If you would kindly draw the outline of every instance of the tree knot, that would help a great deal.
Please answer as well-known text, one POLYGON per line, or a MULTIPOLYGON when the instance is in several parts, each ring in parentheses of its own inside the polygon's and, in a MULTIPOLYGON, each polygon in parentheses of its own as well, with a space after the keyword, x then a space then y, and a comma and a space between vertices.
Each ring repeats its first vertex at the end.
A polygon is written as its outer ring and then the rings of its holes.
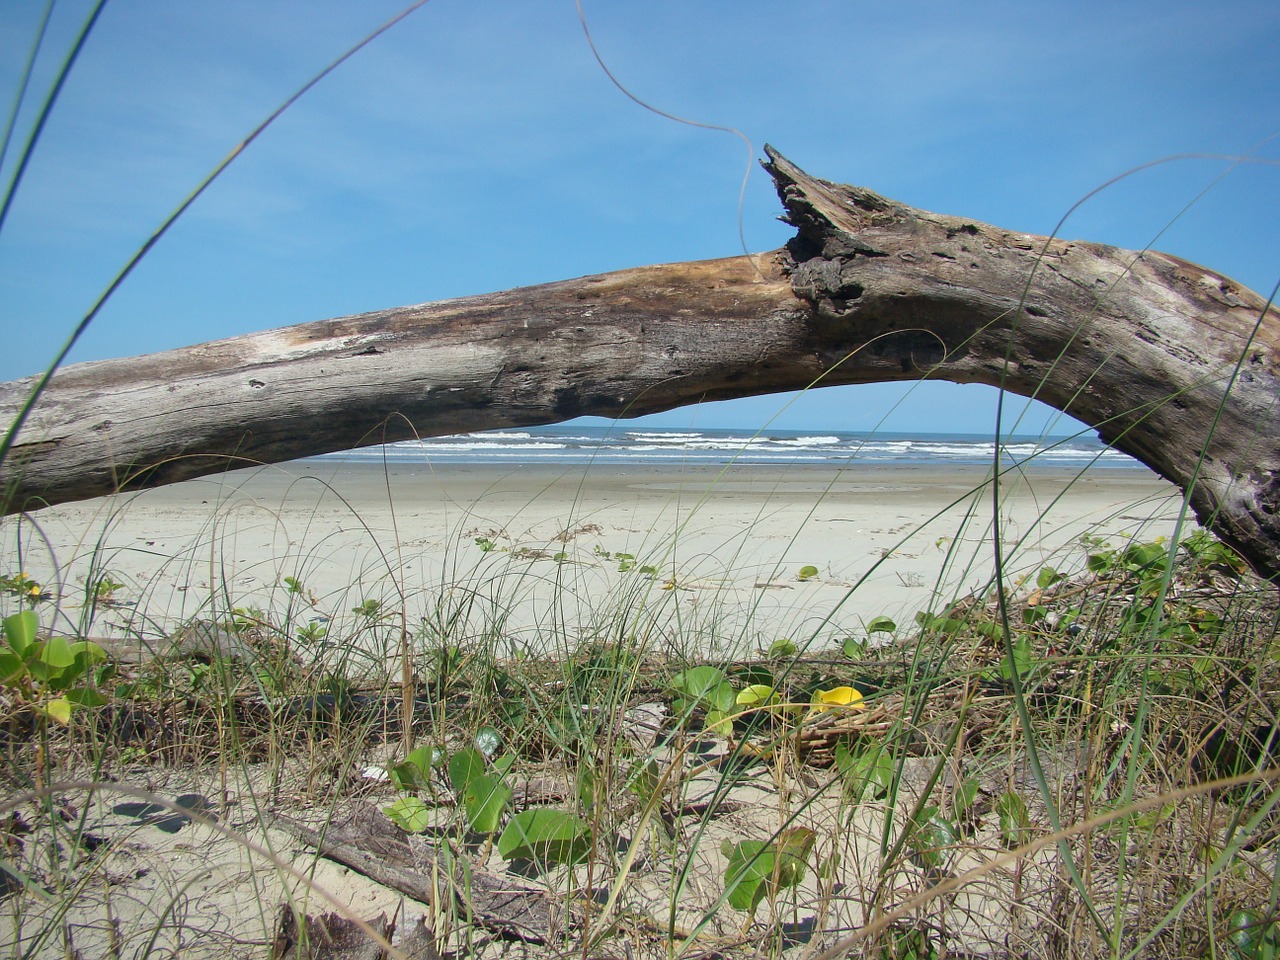
POLYGON ((763 165, 773 178, 781 201, 786 211, 781 220, 796 227, 797 235, 785 246, 790 262, 785 264, 796 294, 812 303, 823 312, 842 315, 864 294, 865 288, 858 276, 859 261, 887 257, 888 253, 859 237, 860 229, 900 219, 903 211, 897 204, 869 190, 829 182, 809 176, 766 144, 767 160, 763 165))

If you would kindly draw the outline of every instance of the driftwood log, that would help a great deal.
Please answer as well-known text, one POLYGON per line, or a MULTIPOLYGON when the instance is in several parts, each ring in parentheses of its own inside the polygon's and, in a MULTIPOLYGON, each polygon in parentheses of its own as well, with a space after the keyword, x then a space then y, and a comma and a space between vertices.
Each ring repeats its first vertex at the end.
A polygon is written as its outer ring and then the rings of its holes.
MULTIPOLYGON (((4 513, 176 481, 223 470, 409 438, 557 422, 585 414, 627 418, 703 401, 830 385, 927 378, 989 384, 1044 401, 1097 428, 1102 438, 1188 491, 1196 515, 1268 577, 1280 576, 1280 316, 1253 292, 1210 270, 1167 255, 1021 234, 965 219, 915 210, 866 190, 819 181, 770 150, 767 164, 797 236, 783 249, 751 257, 662 265, 301 325, 141 357, 77 364, 59 371, 27 421, 0 473, 4 513)), ((0 423, 12 423, 36 381, 0 383, 0 423)))

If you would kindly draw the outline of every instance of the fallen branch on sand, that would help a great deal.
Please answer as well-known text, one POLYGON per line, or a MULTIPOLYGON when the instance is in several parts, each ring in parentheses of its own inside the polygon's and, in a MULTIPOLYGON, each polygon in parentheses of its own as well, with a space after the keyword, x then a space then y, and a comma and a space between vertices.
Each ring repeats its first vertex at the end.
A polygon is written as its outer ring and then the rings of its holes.
POLYGON ((466 878, 450 876, 447 868, 421 846, 414 850, 406 833, 373 807, 357 805, 348 820, 316 829, 280 815, 271 824, 318 850, 321 855, 358 871, 373 880, 420 902, 437 903, 441 890, 465 892, 465 901, 460 904, 475 924, 502 936, 545 945, 553 933, 553 901, 540 889, 472 870, 466 878))

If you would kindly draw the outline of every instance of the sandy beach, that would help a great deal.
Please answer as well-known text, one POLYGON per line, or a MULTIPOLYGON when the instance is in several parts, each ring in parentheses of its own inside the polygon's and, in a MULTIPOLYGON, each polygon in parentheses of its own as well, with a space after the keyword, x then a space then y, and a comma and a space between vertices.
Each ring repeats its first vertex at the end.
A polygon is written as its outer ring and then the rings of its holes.
MULTIPOLYGON (((770 722, 690 732, 675 716, 668 680, 686 665, 662 657, 751 658, 783 638, 812 653, 868 636, 868 623, 887 615, 912 651, 917 611, 939 612, 990 581, 997 528, 1009 584, 1030 593, 1044 564, 1070 575, 1086 565, 1086 535, 1118 545, 1173 533, 1181 500, 1174 488, 1141 469, 1035 470, 1003 476, 996 506, 986 470, 953 466, 723 467, 393 465, 316 460, 226 475, 5 520, 0 576, 23 571, 50 594, 38 607, 42 623, 115 644, 163 647, 190 621, 248 620, 255 630, 215 632, 241 645, 288 638, 292 659, 274 673, 230 670, 238 691, 217 686, 219 670, 175 671, 162 697, 134 696, 117 713, 94 788, 59 791, 106 853, 82 860, 62 901, 21 900, 28 939, 66 926, 85 955, 109 955, 107 929, 126 945, 154 940, 184 957, 260 957, 283 936, 281 903, 314 917, 336 905, 355 918, 399 917, 398 942, 415 929, 445 945, 427 956, 513 957, 567 953, 579 936, 572 891, 591 888, 635 924, 603 942, 638 945, 634 956, 670 956, 681 942, 740 957, 768 930, 786 931, 803 957, 862 927, 874 895, 903 905, 936 889, 929 856, 944 856, 950 875, 980 878, 916 908, 966 956, 998 956, 1012 929, 1039 943, 1031 913, 1059 931, 1062 866, 1055 846, 1029 851, 1008 871, 1004 813, 958 813, 959 797, 1019 798, 1028 836, 1046 837, 1052 821, 1038 780, 1071 818, 1124 767, 1083 761, 1145 701, 1159 730, 1167 708, 1184 724, 1190 704, 1205 705, 1196 729, 1222 724, 1222 705, 1212 697, 1149 698, 1112 679, 1129 664, 1089 635, 1035 676, 1040 774, 1034 773, 1013 699, 997 685, 993 649, 969 642, 927 683, 901 682, 896 656, 780 658, 779 684, 822 683, 828 695, 865 685, 868 706, 769 711, 770 722), (771 893, 757 911, 724 902, 732 862, 782 825, 814 849, 792 887, 771 893), (511 791, 497 844, 463 828, 472 808, 452 766, 479 727, 500 741, 511 791), (452 759, 422 790, 390 782, 407 751, 384 706, 362 715, 399 677, 403 628, 412 638, 417 746, 443 745, 452 759), (515 816, 568 812, 597 845, 589 866, 536 869, 502 852, 515 816), (930 801, 950 805, 928 823, 968 822, 886 858, 882 839, 930 801), (377 679, 374 698, 329 714, 328 680, 377 679), (894 788, 840 768, 840 749, 889 759, 894 788), (393 825, 388 811, 413 798, 425 818, 411 838, 393 825), (643 799, 637 769, 663 784, 661 807, 643 799), (625 643, 625 657, 584 657, 583 645, 625 643), (834 767, 820 759, 822 724, 835 723, 834 767), (477 655, 440 658, 441 644, 458 645, 477 655), (562 663, 509 662, 546 654, 562 663)), ((1159 850, 1139 849, 1154 865, 1125 894, 1148 899, 1147 877, 1191 877, 1203 843, 1170 844, 1162 833, 1159 850)), ((1191 763, 1155 733, 1157 749, 1127 752, 1175 774, 1191 763)), ((1060 615, 1091 589, 1083 578, 1048 603, 1048 617, 1060 615)), ((1122 597, 1136 581, 1115 570, 1094 593, 1122 597)), ((1177 676, 1187 641, 1175 638, 1176 654, 1146 672, 1177 676)), ((1108 833, 1093 841, 1082 829, 1077 856, 1115 849, 1108 833)), ((55 842, 22 835, 41 871, 55 842)), ((728 683, 738 705, 756 689, 737 673, 728 683)), ((74 733, 68 744, 73 759, 93 740, 74 733)), ((1172 617, 1186 616, 1192 601, 1169 600, 1172 617)), ((1219 607, 1198 579, 1193 600, 1219 607)), ((52 838, 33 802, 26 818, 52 838)), ((64 955, 51 937, 40 956, 64 955)))
POLYGON ((753 653, 782 637, 823 647, 860 633, 872 617, 888 616, 905 625, 921 609, 937 610, 989 581, 993 567, 993 517, 997 517, 1010 580, 1049 564, 1066 570, 1083 564, 1082 534, 1118 541, 1171 533, 1181 503, 1176 488, 1142 469, 1037 470, 1004 475, 997 512, 985 469, 957 467, 760 467, 391 465, 314 460, 234 472, 150 491, 48 509, 21 520, 5 519, 0 574, 26 572, 52 594, 42 616, 58 628, 158 642, 184 622, 225 618, 235 608, 267 612, 275 622, 304 626, 315 619, 334 636, 371 600, 382 615, 427 638, 448 631, 453 642, 499 642, 499 653, 553 652, 585 640, 633 640, 705 654, 753 653), (120 586, 99 594, 112 602, 95 603, 96 585, 104 580, 120 586))

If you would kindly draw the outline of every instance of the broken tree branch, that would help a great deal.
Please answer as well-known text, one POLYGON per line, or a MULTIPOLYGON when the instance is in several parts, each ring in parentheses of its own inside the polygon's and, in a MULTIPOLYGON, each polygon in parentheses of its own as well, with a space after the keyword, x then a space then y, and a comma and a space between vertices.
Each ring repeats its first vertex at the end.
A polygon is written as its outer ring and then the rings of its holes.
MULTIPOLYGON (((1188 491, 1197 516, 1268 576, 1280 575, 1280 418, 1277 413, 1280 319, 1256 294, 1211 271, 1168 255, 1038 237, 906 207, 869 191, 814 179, 770 149, 767 163, 797 236, 782 250, 750 257, 649 267, 279 329, 147 356, 79 364, 58 371, 0 470, 5 512, 172 482, 223 470, 416 437, 557 422, 581 415, 633 417, 695 402, 822 386, 928 378, 989 384, 1044 401, 1097 428, 1102 438, 1188 491)), ((12 422, 35 382, 31 379, 0 385, 0 418, 12 422)))
POLYGON ((442 896, 456 898, 469 921, 505 937, 536 943, 549 943, 561 918, 557 918, 552 900, 543 890, 510 878, 498 878, 479 869, 463 868, 454 860, 455 875, 420 842, 415 849, 410 837, 379 810, 367 805, 357 805, 348 819, 318 829, 283 816, 274 816, 271 824, 318 850, 322 856, 348 866, 384 886, 424 903, 436 904, 442 896))

